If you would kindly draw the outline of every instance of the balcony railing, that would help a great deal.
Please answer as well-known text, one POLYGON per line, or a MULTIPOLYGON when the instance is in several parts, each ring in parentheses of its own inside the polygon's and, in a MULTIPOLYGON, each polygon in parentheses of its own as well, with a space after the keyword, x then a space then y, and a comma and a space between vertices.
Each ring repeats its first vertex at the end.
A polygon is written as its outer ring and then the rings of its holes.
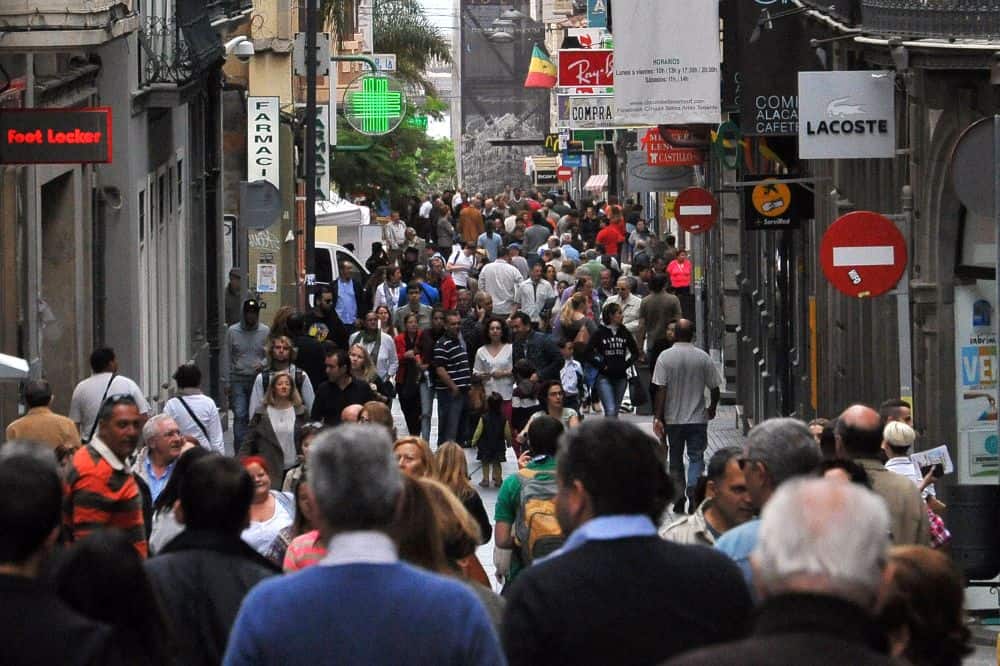
POLYGON ((1000 0, 862 0, 862 24, 866 32, 882 35, 897 35, 902 37, 974 39, 991 40, 1000 39, 1000 0))

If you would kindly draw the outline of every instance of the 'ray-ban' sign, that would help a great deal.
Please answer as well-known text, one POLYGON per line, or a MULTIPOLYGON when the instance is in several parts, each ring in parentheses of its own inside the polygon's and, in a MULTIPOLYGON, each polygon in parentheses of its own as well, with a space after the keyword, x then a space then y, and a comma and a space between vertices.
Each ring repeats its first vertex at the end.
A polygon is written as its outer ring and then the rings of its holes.
POLYGON ((79 109, 47 108, 5 109, 0 115, 0 164, 47 164, 108 163, 112 162, 112 123, 110 107, 79 109))

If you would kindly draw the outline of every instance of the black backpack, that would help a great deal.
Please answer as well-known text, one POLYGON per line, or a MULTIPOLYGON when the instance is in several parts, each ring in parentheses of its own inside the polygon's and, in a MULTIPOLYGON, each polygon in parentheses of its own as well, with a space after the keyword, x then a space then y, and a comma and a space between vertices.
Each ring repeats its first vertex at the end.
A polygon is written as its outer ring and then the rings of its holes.
MULTIPOLYGON (((301 397, 301 395, 306 375, 304 371, 298 368, 295 368, 294 379, 297 389, 301 397)), ((270 377, 273 371, 269 370, 265 370, 261 372, 262 378, 262 392, 266 393, 269 385, 270 377)))

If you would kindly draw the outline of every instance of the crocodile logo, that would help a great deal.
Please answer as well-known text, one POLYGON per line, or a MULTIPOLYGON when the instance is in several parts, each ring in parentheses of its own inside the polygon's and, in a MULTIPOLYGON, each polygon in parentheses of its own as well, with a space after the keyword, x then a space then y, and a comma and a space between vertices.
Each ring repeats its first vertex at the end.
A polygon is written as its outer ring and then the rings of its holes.
POLYGON ((864 106, 857 104, 847 104, 852 99, 849 97, 843 97, 832 100, 827 107, 826 112, 829 117, 833 117, 842 118, 848 116, 860 115, 865 113, 864 106))

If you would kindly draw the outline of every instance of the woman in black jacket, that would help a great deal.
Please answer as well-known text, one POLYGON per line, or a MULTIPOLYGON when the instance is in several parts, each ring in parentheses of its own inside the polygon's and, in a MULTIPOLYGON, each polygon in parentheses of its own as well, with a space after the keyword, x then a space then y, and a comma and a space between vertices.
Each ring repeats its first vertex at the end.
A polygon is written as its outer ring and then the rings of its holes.
POLYGON ((627 369, 638 356, 638 347, 633 337, 623 325, 623 310, 616 302, 606 305, 602 313, 603 323, 591 337, 583 356, 592 360, 598 371, 598 375, 595 388, 601 402, 605 417, 616 419, 628 384, 627 369))

